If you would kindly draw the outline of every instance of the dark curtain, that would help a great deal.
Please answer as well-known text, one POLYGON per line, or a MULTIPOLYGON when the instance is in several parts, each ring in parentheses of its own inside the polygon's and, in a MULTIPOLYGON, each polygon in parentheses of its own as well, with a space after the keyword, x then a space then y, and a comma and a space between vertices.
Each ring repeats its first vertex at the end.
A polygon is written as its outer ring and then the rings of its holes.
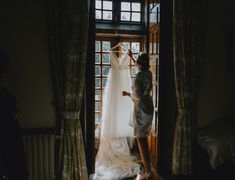
POLYGON ((175 81, 177 101, 178 116, 177 117, 175 131, 173 151, 173 161, 172 166, 173 174, 180 175, 189 175, 193 173, 194 161, 193 148, 196 141, 196 136, 195 132, 196 124, 196 114, 197 96, 198 88, 202 66, 203 52, 204 23, 203 19, 204 19, 203 15, 204 9, 203 0, 173 0, 173 53, 174 65, 175 81))
POLYGON ((50 0, 48 6, 48 19, 50 44, 51 64, 51 68, 54 87, 55 99, 55 104, 58 116, 57 120, 59 128, 58 143, 56 158, 57 169, 57 179, 66 180, 84 180, 88 179, 87 169, 85 155, 83 137, 79 119, 84 90, 85 76, 85 69, 87 50, 88 27, 89 21, 89 1, 83 0, 50 0))
POLYGON ((87 55, 87 61, 85 71, 86 71, 85 76, 86 78, 84 100, 84 117, 85 125, 84 129, 85 133, 85 146, 86 158, 88 174, 90 174, 94 173, 95 169, 94 164, 95 166, 95 148, 94 150, 95 144, 95 104, 90 102, 94 102, 95 96, 95 66, 94 62, 95 56, 95 33, 96 29, 95 24, 95 1, 91 1, 90 4, 90 9, 89 30, 88 44, 87 55))

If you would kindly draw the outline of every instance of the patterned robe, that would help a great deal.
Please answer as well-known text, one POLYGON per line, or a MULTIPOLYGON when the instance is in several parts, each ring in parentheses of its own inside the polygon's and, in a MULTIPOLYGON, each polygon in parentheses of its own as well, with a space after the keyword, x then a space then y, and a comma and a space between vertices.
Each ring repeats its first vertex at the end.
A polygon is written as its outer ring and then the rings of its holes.
POLYGON ((134 130, 134 135, 138 137, 146 137, 150 134, 152 125, 153 115, 153 104, 152 97, 150 93, 152 89, 152 74, 150 70, 146 70, 148 71, 142 71, 138 72, 135 79, 132 87, 133 93, 131 94, 131 98, 134 103, 133 122, 130 124, 133 126, 134 130))

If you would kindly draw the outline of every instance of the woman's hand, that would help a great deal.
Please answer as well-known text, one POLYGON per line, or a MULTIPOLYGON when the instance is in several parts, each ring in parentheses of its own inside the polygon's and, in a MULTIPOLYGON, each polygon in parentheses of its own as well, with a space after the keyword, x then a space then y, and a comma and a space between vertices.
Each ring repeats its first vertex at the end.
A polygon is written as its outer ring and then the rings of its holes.
POLYGON ((127 54, 134 63, 136 63, 136 60, 134 59, 132 51, 129 49, 128 50, 127 54))
POLYGON ((125 96, 130 96, 130 93, 126 91, 122 91, 122 95, 125 96))
POLYGON ((133 54, 131 50, 129 48, 127 54, 132 58, 133 58, 133 54))

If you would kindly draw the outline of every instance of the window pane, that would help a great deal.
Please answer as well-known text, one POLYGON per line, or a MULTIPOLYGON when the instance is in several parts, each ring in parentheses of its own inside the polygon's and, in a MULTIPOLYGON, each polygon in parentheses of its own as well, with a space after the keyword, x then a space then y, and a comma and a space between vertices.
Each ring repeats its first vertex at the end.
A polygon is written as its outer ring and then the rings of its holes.
POLYGON ((100 76, 101 74, 101 67, 96 65, 95 68, 95 76, 100 76))
POLYGON ((152 53, 152 42, 150 42, 149 45, 149 53, 152 53))
POLYGON ((132 3, 132 11, 140 11, 140 3, 132 3))
POLYGON ((141 22, 140 21, 140 13, 132 13, 132 17, 131 21, 141 22))
POLYGON ((95 78, 95 88, 100 88, 101 86, 101 79, 99 78, 95 78))
POLYGON ((130 43, 128 42, 124 42, 122 43, 124 47, 125 48, 122 48, 123 53, 124 52, 127 52, 127 49, 130 49, 130 43))
POLYGON ((157 14, 158 12, 157 17, 157 21, 159 24, 160 20, 160 4, 158 4, 159 7, 157 9, 157 14))
POLYGON ((131 49, 133 53, 139 53, 140 49, 139 44, 138 42, 133 42, 131 45, 131 49))
POLYGON ((153 53, 157 53, 157 45, 155 41, 153 44, 153 53))
POLYGON ((136 72, 136 68, 137 67, 133 66, 131 68, 131 76, 134 76, 135 78, 136 72))
POLYGON ((130 21, 130 12, 121 12, 121 20, 124 21, 130 21))
POLYGON ((100 107, 100 102, 95 102, 95 112, 100 112, 101 108, 100 109, 101 105, 100 107))
POLYGON ((112 11, 103 11, 103 19, 106 20, 112 20, 112 11))
POLYGON ((96 19, 101 19, 101 11, 100 10, 96 10, 96 19))
POLYGON ((101 9, 101 1, 100 0, 96 0, 96 9, 101 9))
POLYGON ((100 96, 101 94, 100 90, 96 90, 95 93, 95 100, 100 100, 100 96))
POLYGON ((121 5, 121 10, 124 11, 130 11, 130 3, 128 2, 122 2, 121 5))
POLYGON ((110 50, 110 42, 108 41, 103 41, 102 44, 102 51, 105 52, 109 52, 110 50))
POLYGON ((95 44, 95 50, 96 52, 100 52, 100 41, 96 41, 95 44))
POLYGON ((103 76, 107 76, 109 72, 110 68, 109 66, 103 66, 102 69, 102 74, 103 76))
POLYGON ((107 78, 103 78, 102 85, 103 89, 105 87, 107 82, 107 78))
POLYGON ((101 119, 101 115, 99 114, 95 114, 95 122, 96 124, 100 123, 101 119))
POLYGON ((102 63, 105 64, 110 64, 110 54, 102 54, 102 63))
POLYGON ((95 62, 96 64, 100 64, 101 60, 100 59, 100 55, 101 54, 97 53, 95 55, 95 62))
POLYGON ((103 1, 103 9, 108 10, 112 10, 112 2, 110 1, 103 1))

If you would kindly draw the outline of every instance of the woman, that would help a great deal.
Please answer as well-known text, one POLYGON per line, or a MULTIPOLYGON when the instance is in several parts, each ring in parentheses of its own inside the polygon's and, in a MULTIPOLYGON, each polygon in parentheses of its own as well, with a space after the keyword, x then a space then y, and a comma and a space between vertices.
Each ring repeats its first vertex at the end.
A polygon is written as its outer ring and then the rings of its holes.
POLYGON ((136 65, 138 73, 137 72, 136 77, 134 83, 132 87, 133 91, 133 93, 132 93, 125 91, 122 92, 122 96, 130 96, 134 104, 134 109, 133 120, 132 125, 134 129, 134 135, 136 136, 138 144, 139 149, 143 163, 145 171, 145 174, 140 174, 140 179, 147 179, 152 177, 150 159, 147 137, 150 135, 152 125, 153 113, 153 102, 150 93, 152 89, 152 74, 150 70, 148 69, 150 68, 149 61, 147 54, 143 53, 138 56, 137 60, 133 59, 132 53, 129 49, 128 54, 132 60, 133 60, 136 65))

